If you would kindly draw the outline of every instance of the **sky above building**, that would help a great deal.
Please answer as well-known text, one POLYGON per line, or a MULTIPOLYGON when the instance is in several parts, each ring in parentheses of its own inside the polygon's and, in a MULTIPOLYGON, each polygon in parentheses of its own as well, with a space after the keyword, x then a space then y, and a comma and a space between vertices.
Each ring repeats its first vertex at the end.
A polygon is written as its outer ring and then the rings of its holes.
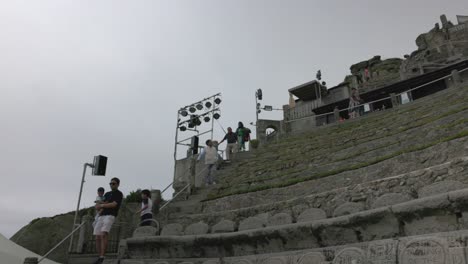
MULTIPOLYGON (((109 189, 110 177, 119 177, 124 195, 139 188, 162 189, 172 181, 174 142, 177 109, 215 93, 222 92, 221 117, 215 125, 215 140, 223 137, 222 127, 236 127, 239 120, 247 124, 255 121, 255 89, 262 88, 264 96, 263 103, 278 108, 289 102, 287 89, 314 79, 317 70, 321 69, 323 78, 330 87, 342 82, 353 64, 380 54, 383 58, 402 57, 416 49, 415 40, 418 35, 429 31, 443 14, 456 23, 456 15, 468 14, 467 0, 440 1, 430 0, 395 1, 349 0, 314 1, 310 0, 233 0, 229 1, 211 0, 124 1, 116 0, 70 0, 14 1, 0 0, 0 9, 0 233, 8 237, 35 218, 49 216, 71 211, 76 207, 83 163, 92 161, 94 155, 102 154, 109 157, 107 177, 87 176, 83 194, 82 207, 92 206, 99 185, 109 189)), ((260 118, 281 120, 282 112, 261 113, 260 118)), ((191 133, 185 132, 180 137, 191 137, 191 133)))

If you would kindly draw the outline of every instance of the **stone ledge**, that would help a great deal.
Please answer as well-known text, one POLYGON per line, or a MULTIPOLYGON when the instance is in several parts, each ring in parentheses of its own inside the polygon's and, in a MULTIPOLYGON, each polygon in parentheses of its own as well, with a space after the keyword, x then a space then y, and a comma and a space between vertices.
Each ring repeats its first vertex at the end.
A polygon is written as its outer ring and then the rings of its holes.
POLYGON ((385 239, 459 230, 463 230, 464 226, 457 224, 457 219, 464 214, 468 215, 468 211, 464 211, 468 206, 468 200, 463 196, 468 193, 468 189, 415 200, 392 206, 375 209, 343 216, 316 221, 269 227, 232 233, 197 235, 199 236, 169 236, 138 238, 132 238, 127 240, 129 255, 135 254, 147 258, 180 258, 203 257, 216 257, 221 255, 227 257, 240 256, 252 254, 263 254, 269 252, 278 252, 292 250, 298 250, 308 247, 320 248, 355 243, 367 242, 377 239, 385 239), (142 248, 151 248, 151 250, 142 250, 142 248))
MULTIPOLYGON (((434 171, 446 171, 447 175, 438 175, 439 180, 459 180, 466 177, 465 173, 468 171, 468 156, 456 158, 448 162, 442 164, 397 175, 385 178, 333 190, 273 203, 245 208, 212 213, 196 214, 188 215, 184 218, 175 220, 185 225, 201 221, 213 225, 222 219, 230 219, 239 222, 245 218, 259 214, 261 212, 271 212, 272 214, 288 212, 290 213, 294 222, 299 222, 299 216, 305 209, 309 209, 311 205, 320 204, 322 209, 333 204, 328 205, 330 200, 336 200, 337 205, 339 200, 346 197, 363 196, 366 204, 365 208, 374 208, 377 200, 383 196, 376 196, 372 187, 379 186, 379 192, 390 193, 404 197, 410 197, 410 193, 415 189, 420 189, 426 186, 430 186, 435 179, 431 172, 434 171), (300 210, 294 209, 300 207, 303 205, 304 209, 300 210), (381 191, 384 187, 386 192, 381 191)), ((393 201, 379 202, 385 206, 391 205, 396 202, 406 200, 406 198, 393 201)), ((327 210, 330 217, 333 213, 333 206, 327 210)))
POLYGON ((121 264, 220 264, 252 264, 256 263, 269 264, 300 264, 315 263, 322 264, 326 263, 333 264, 338 264, 367 263, 372 264, 425 263, 444 264, 448 263, 463 264, 468 263, 466 255, 467 250, 468 230, 462 230, 454 232, 445 232, 428 235, 389 239, 376 240, 368 242, 356 243, 340 246, 317 248, 308 247, 300 250, 287 250, 280 252, 270 252, 263 254, 251 254, 242 256, 228 257, 220 255, 211 258, 201 257, 175 258, 153 258, 127 259, 119 260, 121 264))

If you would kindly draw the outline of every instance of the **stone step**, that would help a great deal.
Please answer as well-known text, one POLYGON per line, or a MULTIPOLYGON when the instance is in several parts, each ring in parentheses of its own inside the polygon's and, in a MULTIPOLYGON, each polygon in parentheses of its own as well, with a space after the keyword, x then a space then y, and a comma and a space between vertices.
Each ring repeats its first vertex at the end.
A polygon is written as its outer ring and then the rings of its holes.
MULTIPOLYGON (((299 223, 258 228, 258 221, 251 221, 249 225, 244 225, 244 229, 238 232, 213 234, 201 234, 186 236, 151 236, 139 238, 130 238, 126 240, 128 250, 126 255, 136 259, 211 258, 217 258, 242 257, 254 254, 267 254, 291 252, 308 248, 318 250, 324 250, 328 248, 363 243, 373 243, 388 239, 397 239, 402 241, 411 237, 446 232, 459 231, 455 234, 466 234, 468 226, 468 189, 463 189, 426 197, 393 205, 337 217, 326 219, 306 221, 299 223)), ((458 241, 464 245, 466 240, 450 239, 454 242, 458 241)))
MULTIPOLYGON (((156 259, 152 257, 152 254, 144 254, 147 258, 140 261, 132 259, 122 259, 120 264, 145 264, 174 263, 188 263, 218 264, 222 263, 233 264, 250 264, 254 263, 275 264, 283 264, 287 263, 300 264, 314 263, 321 264, 330 263, 341 264, 366 263, 384 264, 411 263, 426 263, 441 264, 449 263, 464 264, 468 263, 467 258, 465 253, 467 249, 466 245, 464 241, 468 241, 468 230, 462 230, 454 232, 443 232, 425 235, 403 237, 370 241, 330 247, 307 249, 307 246, 298 250, 285 250, 281 252, 268 252, 266 247, 262 248, 261 253, 253 252, 253 247, 242 249, 235 247, 239 253, 243 253, 246 255, 231 257, 226 257, 226 251, 231 252, 230 248, 223 248, 222 244, 212 247, 211 251, 218 252, 218 256, 210 258, 173 258, 165 257, 156 259)), ((276 248, 277 244, 272 246, 276 248)))
MULTIPOLYGON (((292 222, 296 221, 304 211, 311 207, 320 208, 326 216, 331 217, 344 208, 342 205, 347 204, 356 210, 372 209, 389 203, 388 199, 409 200, 425 195, 425 189, 434 184, 440 189, 446 184, 446 188, 459 188, 468 187, 468 155, 434 166, 389 177, 360 183, 351 183, 335 189, 293 198, 286 200, 278 200, 269 203, 242 207, 236 209, 226 210, 230 201, 221 202, 208 211, 205 204, 205 211, 192 214, 169 214, 166 223, 179 223, 185 226, 198 222, 205 222, 212 226, 223 220, 233 220, 237 225, 246 218, 253 217, 265 213, 269 213, 269 218, 281 213, 287 213, 292 222)), ((239 204, 246 204, 245 200, 256 199, 245 195, 237 198, 239 204)))
MULTIPOLYGON (((278 158, 272 160, 276 165, 271 166, 265 157, 262 159, 256 159, 227 173, 220 173, 218 176, 220 183, 245 189, 256 183, 264 184, 287 181, 292 177, 300 178, 312 172, 317 173, 331 171, 337 168, 350 166, 392 154, 413 147, 422 146, 426 144, 457 133, 467 127, 466 123, 459 123, 457 127, 458 130, 443 128, 448 123, 459 121, 463 121, 468 112, 468 110, 464 110, 419 127, 412 129, 406 129, 401 133, 388 138, 381 138, 374 141, 370 137, 369 141, 352 147, 349 149, 339 150, 333 154, 328 154, 321 155, 317 152, 315 157, 328 157, 320 161, 308 163, 302 160, 298 166, 293 157, 301 155, 300 147, 287 155, 277 154, 278 158), (366 145, 372 145, 379 147, 373 152, 366 152, 366 145), (354 157, 350 155, 349 151, 362 150, 364 152, 354 157), (377 145, 379 141, 388 141, 389 146, 385 148, 385 144, 377 145), (278 161, 284 163, 284 173, 278 165, 278 161), (339 159, 334 163, 330 161, 334 157, 339 159), (284 162, 291 156, 291 163, 284 162), (433 129, 435 125, 438 129, 433 129)), ((448 107, 445 111, 450 113, 451 109, 448 107)), ((460 107, 459 103, 452 107, 460 107)), ((429 115, 428 118, 433 117, 429 115)))

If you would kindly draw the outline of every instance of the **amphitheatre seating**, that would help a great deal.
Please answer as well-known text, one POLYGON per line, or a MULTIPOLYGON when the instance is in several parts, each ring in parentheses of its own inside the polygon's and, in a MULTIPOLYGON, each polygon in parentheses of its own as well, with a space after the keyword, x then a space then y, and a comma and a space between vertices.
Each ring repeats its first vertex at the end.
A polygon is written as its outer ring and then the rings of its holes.
POLYGON ((437 256, 428 256, 437 262, 440 255, 457 263, 466 263, 464 242, 468 240, 468 144, 468 86, 446 90, 411 103, 343 123, 318 128, 314 132, 282 138, 255 151, 249 159, 237 160, 219 172, 216 188, 198 190, 188 201, 199 206, 187 206, 185 201, 177 201, 158 216, 162 227, 161 235, 129 238, 126 242, 128 259, 121 263, 136 263, 134 259, 157 259, 164 263, 220 263, 220 257, 229 263, 299 263, 345 263, 348 258, 363 264, 369 258, 381 263, 414 263, 410 247, 430 247, 437 256), (456 258, 463 258, 463 262, 456 262, 456 258))

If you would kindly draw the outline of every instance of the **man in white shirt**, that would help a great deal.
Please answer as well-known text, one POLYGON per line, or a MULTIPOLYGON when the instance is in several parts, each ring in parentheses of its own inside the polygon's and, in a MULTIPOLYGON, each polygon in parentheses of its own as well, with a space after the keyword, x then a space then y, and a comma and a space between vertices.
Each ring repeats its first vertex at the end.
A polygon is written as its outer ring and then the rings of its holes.
POLYGON ((210 185, 215 184, 213 177, 214 172, 212 170, 216 169, 216 165, 218 160, 218 156, 217 149, 213 146, 213 142, 211 140, 207 140, 206 142, 206 146, 203 151, 199 157, 199 161, 204 156, 207 173, 205 175, 205 183, 206 185, 210 185))

